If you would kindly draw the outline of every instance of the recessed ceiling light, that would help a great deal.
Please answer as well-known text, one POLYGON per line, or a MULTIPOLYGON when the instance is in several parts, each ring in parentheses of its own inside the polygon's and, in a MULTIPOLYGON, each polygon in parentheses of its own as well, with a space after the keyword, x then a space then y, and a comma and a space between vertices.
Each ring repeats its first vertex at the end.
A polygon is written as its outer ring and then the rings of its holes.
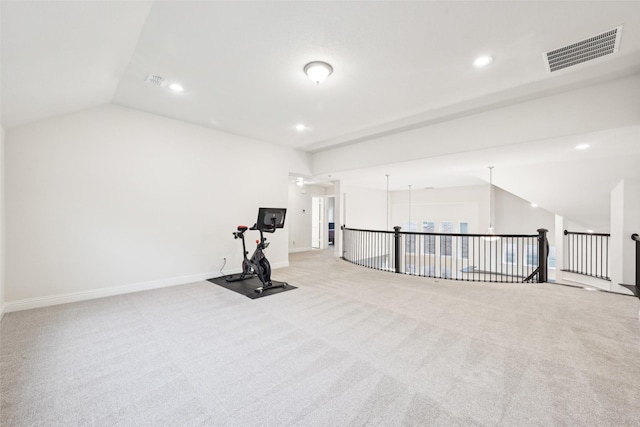
POLYGON ((297 124, 295 127, 296 130, 300 132, 301 132, 307 129, 307 127, 303 124, 297 124))
POLYGON ((309 63, 304 66, 304 71, 311 80, 317 84, 318 84, 326 80, 329 75, 334 71, 331 65, 325 62, 319 61, 315 61, 310 63, 309 63))
POLYGON ((590 146, 590 145, 586 143, 582 143, 575 146, 576 151, 577 150, 585 150, 589 148, 590 146))
POLYGON ((531 207, 536 208, 538 207, 538 204, 536 203, 531 203, 531 207))
POLYGON ((492 57, 488 56, 481 56, 476 59, 473 63, 474 66, 478 68, 484 67, 492 63, 493 59, 492 57))
POLYGON ((172 91, 177 92, 179 93, 184 91, 184 90, 183 86, 177 83, 173 83, 169 85, 169 87, 172 91))
POLYGON ((594 230, 590 229, 589 230, 588 228, 587 233, 594 233, 594 230))

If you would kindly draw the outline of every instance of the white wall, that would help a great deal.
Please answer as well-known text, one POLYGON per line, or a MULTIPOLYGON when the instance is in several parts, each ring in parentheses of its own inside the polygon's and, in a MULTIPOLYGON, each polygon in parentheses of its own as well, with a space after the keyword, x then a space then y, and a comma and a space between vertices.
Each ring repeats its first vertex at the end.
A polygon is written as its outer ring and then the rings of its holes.
POLYGON ((350 228, 381 230, 386 229, 386 191, 373 190, 350 185, 343 182, 341 188, 344 210, 343 224, 339 224, 336 218, 336 229, 339 230, 341 225, 345 225, 350 228))
MULTIPOLYGON (((220 275, 223 259, 228 258, 224 273, 239 270, 242 256, 240 244, 231 237, 237 225, 253 225, 259 206, 286 207, 288 200, 288 173, 293 170, 309 172, 306 156, 293 150, 121 107, 109 105, 8 130, 6 136, 6 235, 7 251, 6 302, 16 309, 186 282, 220 275)), ((288 265, 287 228, 270 235, 269 259, 274 267, 288 265)))
POLYGON ((387 135, 361 142, 314 153, 312 166, 315 174, 322 174, 438 156, 563 136, 611 129, 639 124, 640 105, 637 101, 640 94, 640 75, 573 90, 561 92, 553 95, 448 120, 436 120, 421 127, 387 135))
POLYGON ((555 246, 555 215, 541 207, 533 208, 530 202, 501 189, 497 188, 494 194, 495 199, 494 203, 495 221, 494 227, 497 234, 537 234, 537 229, 544 228, 548 230, 547 237, 551 246, 555 246))
MULTIPOLYGON (((488 184, 476 186, 455 187, 425 190, 411 190, 411 220, 419 224, 423 221, 441 222, 442 221, 465 222, 469 223, 469 234, 486 234, 489 225, 490 193, 488 184)), ((553 214, 541 208, 532 208, 529 202, 499 188, 494 186, 494 204, 493 208, 494 216, 493 226, 496 234, 537 234, 536 229, 545 228, 550 231, 549 236, 550 244, 554 243, 555 218, 553 214)), ((399 225, 403 227, 409 216, 409 190, 392 192, 391 196, 392 204, 392 225, 399 225)))
POLYGON ((418 224, 418 231, 422 230, 420 223, 424 221, 440 222, 444 221, 465 222, 469 223, 469 233, 485 233, 489 224, 489 185, 480 185, 478 186, 452 187, 447 188, 414 190, 411 191, 411 208, 409 213, 409 190, 391 192, 392 213, 391 214, 392 222, 391 226, 400 226, 405 230, 405 223, 411 214, 411 221, 418 224))

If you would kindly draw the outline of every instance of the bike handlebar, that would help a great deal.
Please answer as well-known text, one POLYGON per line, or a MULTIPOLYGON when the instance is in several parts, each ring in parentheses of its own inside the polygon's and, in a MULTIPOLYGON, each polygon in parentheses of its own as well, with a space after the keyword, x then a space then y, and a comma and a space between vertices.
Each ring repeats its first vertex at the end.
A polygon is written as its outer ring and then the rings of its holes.
POLYGON ((267 228, 261 229, 257 227, 257 223, 250 228, 248 229, 251 230, 257 230, 263 232, 270 233, 274 233, 276 229, 275 225, 271 228, 267 228))

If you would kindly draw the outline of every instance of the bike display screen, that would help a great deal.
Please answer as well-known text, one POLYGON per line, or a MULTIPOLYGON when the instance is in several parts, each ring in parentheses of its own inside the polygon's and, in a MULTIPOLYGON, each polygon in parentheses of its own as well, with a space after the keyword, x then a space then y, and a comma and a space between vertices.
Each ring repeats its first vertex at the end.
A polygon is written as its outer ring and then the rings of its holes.
POLYGON ((258 229, 267 230, 272 230, 276 228, 283 228, 284 226, 286 214, 286 208, 259 208, 258 218, 256 224, 258 229))

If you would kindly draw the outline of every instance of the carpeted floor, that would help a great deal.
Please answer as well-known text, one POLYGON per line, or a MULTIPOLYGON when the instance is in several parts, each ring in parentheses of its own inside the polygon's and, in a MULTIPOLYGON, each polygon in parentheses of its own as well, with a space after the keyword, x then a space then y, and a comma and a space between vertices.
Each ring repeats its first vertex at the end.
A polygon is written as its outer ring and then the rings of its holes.
POLYGON ((1 324, 0 378, 1 426, 360 426, 503 425, 640 426, 640 332, 639 299, 548 284, 487 284, 439 281, 370 270, 343 262, 324 252, 291 254, 290 267, 273 271, 273 278, 299 286, 295 291, 253 300, 205 281, 192 284, 46 308, 6 314, 1 324))

